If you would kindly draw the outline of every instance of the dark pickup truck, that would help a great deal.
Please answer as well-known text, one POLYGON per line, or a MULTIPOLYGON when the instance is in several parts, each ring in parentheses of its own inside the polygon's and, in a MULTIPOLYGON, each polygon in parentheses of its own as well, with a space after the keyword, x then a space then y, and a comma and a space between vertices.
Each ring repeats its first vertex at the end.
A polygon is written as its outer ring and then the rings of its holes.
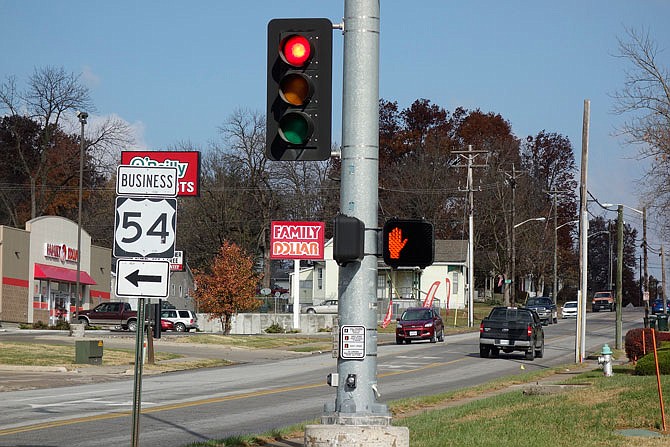
POLYGON ((485 358, 491 356, 496 357, 501 350, 506 353, 517 351, 524 351, 526 360, 534 360, 535 357, 542 358, 544 354, 544 331, 540 318, 534 310, 526 308, 504 307, 500 306, 493 308, 488 316, 481 321, 480 328, 480 357, 485 358))
POLYGON ((527 300, 525 307, 535 310, 543 323, 551 324, 554 323, 558 323, 558 310, 556 305, 550 297, 534 297, 527 300))
POLYGON ((107 302, 100 304, 93 309, 80 311, 78 313, 78 321, 87 325, 120 327, 125 330, 135 331, 137 328, 137 318, 136 311, 131 310, 130 304, 125 302, 107 302))

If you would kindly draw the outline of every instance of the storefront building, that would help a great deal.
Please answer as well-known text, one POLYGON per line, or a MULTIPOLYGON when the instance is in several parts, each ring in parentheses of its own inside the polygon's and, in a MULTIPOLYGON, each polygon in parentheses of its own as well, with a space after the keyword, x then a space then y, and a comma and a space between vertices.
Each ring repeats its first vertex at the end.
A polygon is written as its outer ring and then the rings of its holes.
POLYGON ((23 323, 41 322, 52 325, 59 320, 72 321, 76 308, 77 259, 81 259, 79 279, 82 290, 82 298, 79 309, 88 309, 110 298, 111 276, 111 249, 91 245, 91 236, 82 229, 81 234, 81 253, 77 252, 78 224, 62 217, 43 216, 27 221, 25 230, 0 225, 0 321, 23 323))

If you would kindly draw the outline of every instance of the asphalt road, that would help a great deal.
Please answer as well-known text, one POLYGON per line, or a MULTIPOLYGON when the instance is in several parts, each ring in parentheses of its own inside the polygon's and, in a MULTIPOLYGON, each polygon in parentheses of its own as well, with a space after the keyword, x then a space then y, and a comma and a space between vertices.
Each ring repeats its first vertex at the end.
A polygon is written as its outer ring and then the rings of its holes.
MULTIPOLYGON (((329 354, 314 355, 298 354, 296 358, 258 359, 228 367, 156 375, 142 378, 142 415, 140 419, 140 446, 182 446, 191 442, 215 439, 238 434, 258 433, 299 422, 318 419, 321 415, 324 403, 334 401, 336 392, 325 384, 326 374, 336 371, 336 360, 329 354)), ((4 410, 0 416, 0 446, 65 446, 69 447, 124 445, 130 444, 133 383, 131 377, 99 383, 0 393, 4 410)), ((377 370, 382 402, 413 396, 437 394, 483 383, 496 378, 518 374, 522 370, 531 371, 574 362, 575 320, 561 320, 559 324, 545 327, 546 339, 545 358, 526 362, 522 353, 504 354, 495 359, 479 359, 477 333, 446 337, 446 343, 413 343, 409 345, 390 344, 379 347, 377 370)), ((587 335, 587 352, 598 352, 604 343, 614 344, 614 313, 588 314, 587 335)), ((624 331, 642 325, 642 311, 626 309, 624 313, 624 331)))

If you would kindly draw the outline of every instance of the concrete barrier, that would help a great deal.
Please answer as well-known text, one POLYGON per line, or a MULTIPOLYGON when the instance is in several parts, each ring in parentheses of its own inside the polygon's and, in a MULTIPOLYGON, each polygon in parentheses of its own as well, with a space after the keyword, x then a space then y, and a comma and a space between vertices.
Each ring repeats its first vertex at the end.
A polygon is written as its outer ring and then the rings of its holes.
MULTIPOLYGON (((281 313, 242 313, 234 316, 231 325, 231 334, 241 335, 264 334, 266 329, 275 324, 280 326, 287 332, 293 331, 293 314, 281 313)), ((301 314, 300 319, 299 332, 305 334, 312 334, 322 332, 329 330, 335 326, 337 318, 337 314, 301 314)), ((199 330, 205 332, 222 332, 221 321, 217 318, 210 320, 209 314, 197 313, 199 330)))

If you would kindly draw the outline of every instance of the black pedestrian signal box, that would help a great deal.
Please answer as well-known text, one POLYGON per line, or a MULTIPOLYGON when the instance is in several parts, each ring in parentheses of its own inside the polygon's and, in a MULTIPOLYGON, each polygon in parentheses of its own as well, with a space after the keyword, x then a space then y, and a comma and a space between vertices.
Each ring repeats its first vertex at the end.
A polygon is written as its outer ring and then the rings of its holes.
POLYGON ((267 72, 266 157, 271 160, 290 161, 304 161, 327 160, 331 155, 332 85, 332 23, 326 18, 297 18, 295 19, 273 19, 268 23, 267 72))
POLYGON ((434 231, 433 224, 423 219, 394 219, 387 220, 384 226, 382 234, 383 242, 383 259, 386 264, 394 268, 403 267, 417 267, 424 268, 430 265, 434 262, 434 231))
POLYGON ((340 265, 345 265, 348 263, 362 260, 364 255, 364 225, 362 221, 354 217, 347 216, 343 214, 338 214, 334 220, 333 253, 333 259, 340 265))

